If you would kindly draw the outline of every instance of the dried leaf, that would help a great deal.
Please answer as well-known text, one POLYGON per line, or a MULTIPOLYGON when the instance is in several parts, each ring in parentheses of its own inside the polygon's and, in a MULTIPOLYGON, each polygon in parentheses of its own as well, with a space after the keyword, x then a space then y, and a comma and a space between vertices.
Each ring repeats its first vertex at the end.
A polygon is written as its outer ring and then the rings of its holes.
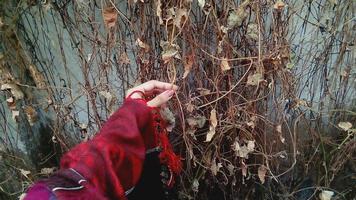
POLYGON ((193 104, 189 102, 187 106, 187 111, 191 113, 191 111, 192 113, 194 109, 194 105, 193 104))
POLYGON ((262 74, 258 73, 254 73, 256 74, 250 74, 247 79, 247 85, 258 86, 261 81, 263 81, 263 79, 262 74))
POLYGON ((282 126, 281 125, 277 125, 276 129, 278 133, 282 133, 282 126))
POLYGON ((49 175, 53 173, 56 168, 54 167, 50 168, 42 168, 41 170, 41 174, 49 175))
POLYGON ((222 163, 216 163, 215 159, 214 159, 210 168, 210 170, 211 170, 213 175, 216 176, 222 166, 222 163))
POLYGON ((233 143, 232 148, 235 153, 235 155, 239 157, 248 159, 248 155, 254 151, 255 147, 255 141, 251 140, 247 141, 247 145, 243 145, 241 146, 237 140, 233 143))
POLYGON ((165 41, 161 41, 160 45, 162 48, 163 49, 162 54, 162 61, 163 59, 164 63, 168 63, 172 58, 175 58, 180 59, 181 58, 179 53, 180 47, 178 45, 169 43, 170 42, 165 41))
POLYGON ((16 100, 19 100, 24 98, 24 94, 16 84, 8 83, 1 85, 1 90, 10 90, 12 94, 13 98, 14 96, 16 100))
POLYGON ((231 68, 226 58, 222 58, 220 68, 221 66, 221 70, 224 71, 230 70, 231 68))
POLYGON ((157 0, 155 1, 156 5, 156 15, 159 19, 159 24, 161 25, 163 24, 162 13, 162 8, 161 10, 162 3, 161 5, 161 0, 157 0))
POLYGON ((194 179, 192 185, 192 189, 194 192, 198 192, 199 190, 199 181, 196 179, 194 179))
POLYGON ((112 98, 113 100, 113 95, 108 91, 99 91, 99 94, 105 98, 108 102, 111 102, 112 98))
POLYGON ((257 24, 249 24, 247 28, 246 36, 248 39, 257 41, 259 38, 259 29, 257 24))
POLYGON ((21 174, 27 178, 28 178, 28 176, 31 172, 23 169, 19 169, 21 174))
POLYGON ((227 20, 227 24, 229 29, 233 28, 236 26, 241 26, 243 22, 247 17, 248 15, 248 11, 247 13, 246 7, 249 3, 249 0, 246 0, 246 1, 242 3, 239 7, 239 8, 229 12, 229 14, 227 20))
POLYGON ((17 110, 12 110, 12 119, 17 122, 18 121, 19 111, 17 110))
POLYGON ((203 116, 196 116, 198 117, 193 117, 187 118, 187 122, 189 126, 193 128, 198 127, 196 128, 201 128, 205 125, 206 121, 206 118, 203 116))
POLYGON ((136 43, 135 41, 136 45, 137 45, 141 48, 145 50, 145 52, 148 52, 150 49, 149 45, 145 43, 139 38, 137 38, 136 43))
POLYGON ((119 57, 119 61, 120 63, 129 65, 130 64, 130 60, 126 52, 122 52, 124 53, 121 53, 119 57))
POLYGON ((15 110, 16 108, 16 102, 14 98, 13 97, 9 97, 11 98, 6 99, 7 104, 10 110, 15 110))
POLYGON ((205 0, 198 0, 198 4, 200 8, 201 6, 201 9, 203 9, 205 5, 205 0))
POLYGON ((210 116, 210 125, 209 130, 206 136, 206 142, 210 142, 213 137, 214 136, 216 132, 215 129, 217 125, 217 122, 216 111, 214 108, 212 111, 211 109, 210 116))
POLYGON ((247 143, 247 148, 249 152, 249 153, 254 151, 255 147, 255 141, 253 140, 249 140, 247 143))
POLYGON ((191 70, 194 62, 194 56, 195 55, 191 54, 187 56, 184 63, 184 70, 183 79, 187 77, 191 70))
POLYGON ((109 29, 115 26, 117 20, 118 14, 115 8, 115 7, 111 6, 113 7, 108 7, 103 10, 103 18, 105 26, 109 29))
POLYGON ((247 165, 242 161, 241 166, 242 174, 245 178, 247 175, 247 165))
POLYGON ((265 177, 267 172, 267 168, 263 165, 261 165, 258 169, 258 176, 262 184, 264 184, 265 180, 265 177))
POLYGON ((285 5, 285 3, 281 0, 276 0, 278 1, 274 4, 273 8, 280 11, 283 9, 284 9, 285 5))
POLYGON ((213 127, 216 128, 217 124, 217 120, 216 111, 215 109, 212 109, 210 113, 210 122, 213 127))
POLYGON ((38 114, 36 110, 31 106, 26 106, 24 109, 24 111, 26 115, 28 121, 31 127, 32 126, 36 123, 35 122, 39 121, 38 120, 38 114))
POLYGON ((197 88, 197 89, 200 94, 200 95, 204 96, 210 94, 210 90, 205 88, 197 88))
POLYGON ((233 165, 229 163, 227 167, 228 171, 229 171, 229 175, 231 176, 234 175, 234 169, 235 169, 234 165, 233 165))
POLYGON ((181 8, 176 11, 176 14, 173 20, 173 24, 180 29, 182 28, 183 23, 184 23, 188 16, 187 9, 183 8, 181 8))
POLYGON ((331 200, 331 199, 334 194, 334 193, 333 191, 323 190, 319 195, 320 200, 331 200))
POLYGON ((338 125, 342 130, 347 131, 352 128, 352 124, 349 122, 339 122, 338 125))

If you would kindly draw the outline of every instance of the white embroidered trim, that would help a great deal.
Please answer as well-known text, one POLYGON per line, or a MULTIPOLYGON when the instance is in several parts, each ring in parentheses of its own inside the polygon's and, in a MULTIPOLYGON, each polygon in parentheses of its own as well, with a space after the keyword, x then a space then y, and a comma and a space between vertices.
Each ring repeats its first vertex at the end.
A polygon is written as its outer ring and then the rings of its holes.
POLYGON ((161 147, 158 146, 147 150, 146 153, 147 154, 154 153, 152 152, 157 152, 161 151, 161 147))
POLYGON ((78 181, 79 186, 80 185, 82 186, 74 187, 68 187, 70 188, 62 187, 56 187, 51 190, 54 192, 58 190, 78 190, 84 188, 84 186, 80 184, 83 182, 86 182, 85 178, 78 172, 72 168, 69 168, 69 170, 73 171, 75 173, 82 178, 78 181))
POLYGON ((126 196, 131 193, 134 189, 136 187, 133 187, 129 189, 130 190, 125 191, 125 196, 126 196))

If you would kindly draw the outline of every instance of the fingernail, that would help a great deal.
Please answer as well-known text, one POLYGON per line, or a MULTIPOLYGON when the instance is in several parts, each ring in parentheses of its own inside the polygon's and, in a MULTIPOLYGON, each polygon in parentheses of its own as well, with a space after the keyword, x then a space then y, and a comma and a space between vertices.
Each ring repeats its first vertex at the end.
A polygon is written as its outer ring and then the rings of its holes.
POLYGON ((168 90, 164 92, 170 97, 173 96, 174 92, 174 90, 168 90))

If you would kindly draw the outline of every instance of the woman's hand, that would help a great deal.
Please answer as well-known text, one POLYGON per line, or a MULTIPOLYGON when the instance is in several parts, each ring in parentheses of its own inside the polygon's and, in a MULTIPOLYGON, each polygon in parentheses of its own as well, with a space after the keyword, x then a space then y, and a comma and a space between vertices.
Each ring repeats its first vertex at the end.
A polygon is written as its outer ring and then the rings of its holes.
POLYGON ((133 91, 134 93, 130 97, 133 99, 144 98, 143 94, 146 96, 155 95, 153 94, 158 94, 156 97, 151 100, 147 102, 147 105, 151 107, 158 107, 164 104, 170 100, 175 92, 177 91, 178 87, 175 85, 168 83, 158 81, 154 80, 151 80, 133 88, 128 90, 127 93, 126 97, 128 97, 133 91), (134 91, 139 91, 141 92, 136 92, 134 91))

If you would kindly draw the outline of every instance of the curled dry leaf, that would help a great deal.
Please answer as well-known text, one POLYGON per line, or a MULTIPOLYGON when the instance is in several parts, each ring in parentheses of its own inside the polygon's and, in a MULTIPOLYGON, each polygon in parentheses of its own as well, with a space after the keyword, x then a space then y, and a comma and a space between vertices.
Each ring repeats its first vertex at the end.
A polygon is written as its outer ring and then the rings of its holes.
POLYGON ((209 130, 206 136, 206 142, 210 142, 213 137, 215 134, 215 130, 217 125, 217 121, 216 110, 214 109, 212 109, 210 113, 210 125, 209 130))
POLYGON ((187 118, 187 122, 190 127, 195 128, 201 128, 205 125, 206 121, 206 118, 203 116, 199 116, 201 115, 195 117, 191 117, 187 118))
POLYGON ((241 164, 242 175, 245 177, 247 176, 247 169, 248 169, 246 164, 242 161, 241 164))
POLYGON ((223 58, 221 61, 221 62, 220 66, 222 71, 226 71, 231 69, 231 68, 226 58, 223 58))
POLYGON ((201 9, 203 9, 205 5, 205 0, 198 0, 198 4, 201 9))
POLYGON ((186 8, 181 8, 176 10, 176 14, 173 20, 173 24, 180 29, 181 29, 183 24, 184 24, 186 19, 187 19, 188 15, 187 10, 186 8))
POLYGON ((105 26, 109 29, 115 26, 117 20, 118 14, 115 8, 116 7, 111 6, 111 7, 104 8, 103 12, 102 15, 103 13, 103 18, 105 26))
POLYGON ((198 192, 199 190, 199 181, 196 179, 194 179, 192 185, 192 189, 194 192, 198 192))
POLYGON ((259 29, 257 24, 251 23, 253 24, 249 24, 247 28, 246 37, 251 40, 257 41, 259 38, 259 29))
POLYGON ((28 121, 31 127, 32 126, 36 123, 35 122, 39 121, 38 120, 38 114, 36 110, 31 106, 26 106, 24 109, 24 111, 26 115, 28 121))
POLYGON ((220 163, 216 163, 215 159, 214 159, 210 168, 210 170, 211 170, 213 175, 216 176, 222 166, 222 163, 218 162, 220 163))
POLYGON ((141 48, 146 52, 148 52, 150 49, 149 45, 145 43, 139 38, 137 38, 136 43, 135 41, 136 45, 137 45, 141 48))
POLYGON ((162 7, 161 0, 157 0, 155 1, 156 9, 156 15, 159 19, 159 24, 161 25, 163 24, 162 13, 161 5, 162 7))
POLYGON ((319 199, 322 200, 331 200, 331 199, 334 194, 334 193, 333 191, 323 190, 319 195, 319 199))
POLYGON ((248 159, 248 155, 254 151, 255 146, 255 142, 253 140, 249 140, 248 142, 247 140, 247 145, 243 145, 241 146, 238 141, 235 141, 232 147, 235 153, 235 155, 239 157, 248 159))
POLYGON ((31 172, 23 169, 19 169, 21 174, 27 178, 28 178, 28 176, 31 172))
POLYGON ((349 122, 339 122, 338 125, 342 130, 347 131, 351 129, 352 128, 352 124, 349 122))
POLYGON ((184 64, 184 70, 183 79, 187 77, 191 70, 194 62, 194 56, 195 55, 191 54, 187 56, 186 57, 184 64))
POLYGON ((11 111, 12 113, 12 119, 17 122, 18 121, 19 111, 17 110, 13 110, 11 111))
POLYGON ((283 10, 285 6, 285 3, 281 0, 276 0, 278 1, 274 4, 273 8, 279 11, 283 10))
POLYGON ((41 170, 41 174, 49 175, 53 173, 56 168, 54 167, 50 168, 42 168, 41 170))
POLYGON ((254 73, 256 74, 250 74, 247 79, 247 85, 258 86, 261 81, 263 81, 263 79, 262 74, 258 73, 254 73))
POLYGON ((10 90, 11 93, 13 97, 17 100, 19 100, 24 98, 24 94, 16 84, 11 83, 8 83, 1 85, 1 90, 10 90))
POLYGON ((248 15, 246 7, 249 3, 249 0, 246 0, 235 10, 230 11, 227 20, 227 24, 229 29, 231 29, 235 27, 236 26, 241 26, 243 22, 247 17, 248 15))
POLYGON ((15 110, 16 108, 16 102, 14 98, 13 97, 9 97, 11 98, 6 99, 7 104, 10 110, 15 110))
POLYGON ((128 64, 126 65, 130 64, 130 60, 126 52, 122 52, 119 57, 119 62, 122 64, 128 64))
POLYGON ((160 45, 162 48, 163 49, 162 54, 162 61, 163 59, 164 63, 167 63, 173 58, 181 59, 179 52, 180 48, 178 45, 174 44, 170 44, 169 42, 165 41, 161 41, 160 45))
POLYGON ((263 165, 261 165, 258 169, 258 176, 262 184, 264 184, 265 180, 265 177, 267 172, 267 168, 263 165))

